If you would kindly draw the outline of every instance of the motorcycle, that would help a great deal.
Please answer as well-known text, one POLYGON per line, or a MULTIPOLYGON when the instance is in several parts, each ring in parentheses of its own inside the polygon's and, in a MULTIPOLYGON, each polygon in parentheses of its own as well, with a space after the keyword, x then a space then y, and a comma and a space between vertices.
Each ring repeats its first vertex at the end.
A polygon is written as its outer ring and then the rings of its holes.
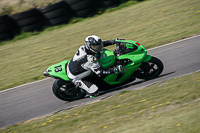
MULTIPOLYGON (((94 55, 97 57, 98 61, 102 68, 108 68, 114 65, 122 65, 124 69, 120 72, 115 73, 102 77, 98 77, 96 74, 92 73, 87 77, 90 81, 98 86, 101 91, 109 89, 113 87, 119 86, 123 84, 129 83, 135 80, 135 78, 144 79, 149 80, 147 79, 152 79, 158 77, 162 72, 164 68, 163 64, 161 60, 157 58, 147 54, 147 51, 144 46, 140 43, 136 41, 130 40, 121 39, 119 40, 115 40, 116 47, 114 51, 104 48, 103 47, 103 51, 100 55, 94 55)), ((47 68, 47 70, 43 72, 43 75, 46 76, 52 77, 56 79, 52 86, 52 90, 55 96, 61 100, 67 101, 71 101, 83 98, 86 96, 86 92, 77 86, 72 83, 68 77, 67 72, 67 65, 69 62, 69 60, 65 60, 61 62, 53 65, 47 68)))

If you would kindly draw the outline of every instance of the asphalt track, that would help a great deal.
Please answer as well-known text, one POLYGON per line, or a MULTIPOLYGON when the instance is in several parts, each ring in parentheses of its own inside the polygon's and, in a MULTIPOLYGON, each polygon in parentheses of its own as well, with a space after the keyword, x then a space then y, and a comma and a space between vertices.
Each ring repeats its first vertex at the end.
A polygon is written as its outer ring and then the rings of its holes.
POLYGON ((161 82, 172 78, 177 77, 200 70, 200 35, 194 37, 182 40, 172 43, 158 47, 148 50, 148 54, 157 57, 163 61, 165 67, 163 73, 158 78, 151 80, 146 81, 144 80, 137 80, 124 86, 120 87, 104 92, 99 96, 95 98, 91 98, 87 97, 81 100, 70 102, 61 101, 54 96, 51 90, 51 87, 54 80, 50 78, 43 80, 24 85, 12 88, 5 91, 0 91, 0 128, 10 126, 14 124, 20 123, 34 118, 53 113, 63 110, 72 108, 78 106, 91 103, 114 95, 118 93, 123 90, 134 90, 139 89, 157 82, 161 82))

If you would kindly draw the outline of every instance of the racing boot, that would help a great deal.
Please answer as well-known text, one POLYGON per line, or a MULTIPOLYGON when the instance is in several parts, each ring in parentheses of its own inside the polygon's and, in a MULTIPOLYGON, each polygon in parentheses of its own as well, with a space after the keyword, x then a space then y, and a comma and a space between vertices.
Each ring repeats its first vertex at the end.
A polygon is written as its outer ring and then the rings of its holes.
POLYGON ((89 95, 89 96, 94 97, 98 96, 100 92, 97 86, 94 84, 86 80, 82 79, 83 80, 76 80, 74 84, 77 86, 75 87, 79 87, 89 95))

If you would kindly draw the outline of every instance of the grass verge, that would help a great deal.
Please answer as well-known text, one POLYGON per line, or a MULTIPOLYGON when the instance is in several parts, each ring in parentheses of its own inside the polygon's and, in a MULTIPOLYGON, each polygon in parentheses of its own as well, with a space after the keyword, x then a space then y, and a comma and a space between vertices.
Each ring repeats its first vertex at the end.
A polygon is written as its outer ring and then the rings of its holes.
POLYGON ((64 132, 77 133, 81 132, 86 133, 92 133, 90 132, 100 133, 104 132, 109 133, 130 133, 134 132, 141 133, 158 133, 162 132, 167 133, 198 133, 200 130, 199 124, 200 118, 199 110, 200 112, 200 71, 195 73, 173 79, 160 83, 155 84, 151 86, 139 90, 127 91, 123 91, 117 95, 107 99, 87 105, 70 110, 67 110, 57 114, 36 120, 15 125, 1 130, 1 132, 5 133, 9 132, 16 133, 36 133, 34 132, 43 133, 47 133, 51 130, 51 133, 58 132, 64 132))
MULTIPOLYGON (((40 34, 41 33, 44 31, 49 31, 54 30, 60 28, 61 28, 70 24, 72 24, 83 21, 84 20, 89 18, 80 18, 74 17, 72 18, 71 18, 67 24, 64 24, 56 26, 48 27, 49 26, 42 27, 44 28, 40 31, 27 32, 23 32, 23 30, 20 34, 16 34, 14 38, 11 40, 6 41, 2 42, 0 42, 0 45, 3 45, 7 43, 8 42, 12 42, 12 43, 19 40, 29 37, 40 34)), ((122 2, 119 6, 111 8, 105 9, 107 8, 101 8, 97 9, 96 15, 95 16, 98 16, 102 14, 102 13, 106 13, 115 11, 129 6, 135 4, 139 3, 137 2, 139 1, 129 1, 125 2, 122 2)), ((91 16, 90 19, 93 17, 95 17, 93 16, 91 16)), ((17 5, 17 3, 13 3, 16 5, 17 5)), ((3 4, 1 5, 3 6, 5 5, 3 4)), ((22 9, 25 10, 27 9, 22 9)), ((41 2, 43 2, 42 0, 41 2)), ((13 4, 12 6, 14 6, 13 4)), ((0 3, 1 4, 1 1, 0 3)))
POLYGON ((146 48, 150 48, 185 38, 186 37, 192 36, 200 34, 200 9, 198 0, 178 0, 174 1, 162 0, 149 0, 151 1, 146 1, 111 12, 107 12, 99 16, 96 16, 92 18, 88 18, 78 23, 66 25, 56 29, 47 30, 41 33, 20 40, 8 42, 5 44, 0 46, 0 86, 0 90, 2 90, 41 79, 46 78, 41 74, 48 66, 59 62, 66 59, 70 60, 80 46, 84 44, 84 40, 86 36, 94 34, 98 35, 104 40, 117 38, 122 38, 136 40, 142 43, 146 48))

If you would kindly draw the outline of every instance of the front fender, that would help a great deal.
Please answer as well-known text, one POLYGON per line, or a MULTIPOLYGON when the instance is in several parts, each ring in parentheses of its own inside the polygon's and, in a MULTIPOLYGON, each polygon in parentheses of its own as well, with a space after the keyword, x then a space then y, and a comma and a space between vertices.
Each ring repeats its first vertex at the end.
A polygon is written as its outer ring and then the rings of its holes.
POLYGON ((146 57, 143 62, 148 62, 151 58, 153 56, 149 55, 146 55, 146 57))

